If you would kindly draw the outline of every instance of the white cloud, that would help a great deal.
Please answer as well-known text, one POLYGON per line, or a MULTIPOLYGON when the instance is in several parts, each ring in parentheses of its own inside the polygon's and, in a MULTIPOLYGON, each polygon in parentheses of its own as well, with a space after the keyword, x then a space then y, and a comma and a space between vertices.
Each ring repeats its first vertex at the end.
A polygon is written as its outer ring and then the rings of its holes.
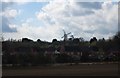
POLYGON ((37 14, 36 15, 39 20, 47 20, 49 17, 47 13, 41 12, 37 14))
MULTIPOLYGON (((45 2, 54 1, 56 0, 52 0, 2 0, 2 2, 45 2)), ((103 2, 107 0, 98 0, 100 1, 96 0, 70 0, 67 1, 73 2, 73 1, 76 2, 103 2)), ((57 2, 65 2, 68 0, 57 0, 55 1, 57 2)), ((118 0, 108 0, 106 1, 119 2, 119 0, 118 0)))
POLYGON ((8 18, 15 18, 19 13, 20 15, 20 9, 19 11, 15 9, 8 9, 10 8, 6 9, 3 13, 2 11, 3 16, 7 17, 8 18))
MULTIPOLYGON (((118 24, 117 26, 118 20, 117 22, 118 13, 118 8, 117 4, 114 4, 110 2, 102 3, 100 4, 102 5, 101 8, 97 9, 89 8, 85 8, 79 4, 73 1, 69 2, 64 2, 52 1, 43 7, 40 11, 35 13, 36 17, 39 21, 44 23, 44 26, 36 27, 38 26, 30 25, 30 19, 25 22, 19 26, 17 28, 17 33, 12 33, 13 38, 17 38, 18 39, 24 37, 26 37, 31 38, 35 40, 39 38, 42 40, 45 40, 50 41, 54 38, 56 38, 60 40, 63 35, 62 29, 65 29, 66 32, 71 32, 73 33, 75 37, 82 37, 86 39, 84 40, 90 40, 91 37, 95 36, 98 38, 108 38, 116 33, 118 24)), ((6 37, 11 37, 9 32, 9 34, 6 34, 6 37)))
POLYGON ((12 29, 18 27, 16 26, 17 25, 11 24, 8 26, 12 29))
POLYGON ((2 29, 1 27, 3 33, 4 32, 16 32, 16 28, 14 27, 13 26, 11 22, 11 21, 17 17, 21 12, 21 10, 18 10, 10 8, 9 6, 13 4, 11 3, 3 3, 2 8, 2 12, 1 10, 0 15, 2 19, 1 23, 2 21, 2 29))
POLYGON ((2 0, 2 2, 27 2, 32 1, 34 0, 2 0))
MULTIPOLYGON (((53 38, 60 38, 58 30, 61 28, 57 26, 55 26, 55 25, 51 27, 49 26, 44 26, 38 27, 29 25, 26 21, 26 23, 24 23, 20 26, 17 26, 17 32, 15 33, 10 33, 4 34, 4 37, 16 39, 20 39, 24 37, 25 37, 35 40, 39 39, 44 40, 52 41, 53 38)), ((12 25, 11 26, 12 28, 12 25)))
MULTIPOLYGON (((40 21, 47 21, 47 19, 41 19, 44 18, 49 18, 49 21, 53 19, 54 19, 55 24, 59 25, 57 26, 63 26, 60 28, 66 29, 66 31, 70 31, 74 33, 86 33, 83 35, 76 34, 77 37, 81 37, 79 36, 85 37, 86 34, 89 33, 94 36, 98 37, 99 38, 103 37, 108 38, 114 34, 115 34, 116 31, 117 33, 117 28, 118 24, 117 20, 118 14, 117 15, 118 11, 118 5, 116 4, 114 4, 110 1, 108 2, 101 3, 101 8, 99 9, 89 9, 79 6, 81 5, 75 2, 51 2, 47 5, 39 12, 37 16, 40 21), (113 34, 111 34, 112 32, 113 34)), ((46 23, 50 24, 49 22, 46 23)), ((88 36, 87 40, 89 38, 88 36)))

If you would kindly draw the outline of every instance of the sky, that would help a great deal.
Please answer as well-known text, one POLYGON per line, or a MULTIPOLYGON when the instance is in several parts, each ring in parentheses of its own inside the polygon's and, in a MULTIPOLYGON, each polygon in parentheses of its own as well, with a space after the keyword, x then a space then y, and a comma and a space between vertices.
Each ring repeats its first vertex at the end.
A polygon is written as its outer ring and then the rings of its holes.
MULTIPOLYGON (((1 28, 4 39, 11 39, 9 38, 16 39, 29 38, 35 41, 38 39, 48 41, 52 41, 53 39, 62 40, 64 39, 60 38, 64 35, 63 30, 63 28, 66 32, 67 33, 71 32, 71 35, 74 35, 75 38, 79 38, 82 37, 86 40, 90 40, 92 37, 96 37, 98 39, 104 38, 107 39, 111 37, 117 33, 118 29, 118 2, 116 2, 113 0, 104 1, 98 2, 86 2, 75 0, 60 0, 62 1, 54 0, 49 1, 47 0, 35 0, 34 2, 31 0, 31 2, 27 0, 23 0, 23 2, 19 2, 18 0, 15 1, 11 0, 4 0, 4 2, 0 3, 0 7, 2 3, 2 9, 1 7, 0 17, 2 17, 2 28, 1 28)), ((70 34, 68 37, 70 38, 70 34)))

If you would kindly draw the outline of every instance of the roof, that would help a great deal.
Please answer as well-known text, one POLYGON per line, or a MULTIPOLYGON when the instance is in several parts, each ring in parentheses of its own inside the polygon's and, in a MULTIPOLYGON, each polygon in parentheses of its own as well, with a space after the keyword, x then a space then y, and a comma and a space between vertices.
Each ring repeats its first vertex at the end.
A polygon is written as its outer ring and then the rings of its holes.
POLYGON ((71 52, 87 52, 91 51, 91 48, 88 46, 65 46, 65 51, 69 52, 73 51, 71 52))

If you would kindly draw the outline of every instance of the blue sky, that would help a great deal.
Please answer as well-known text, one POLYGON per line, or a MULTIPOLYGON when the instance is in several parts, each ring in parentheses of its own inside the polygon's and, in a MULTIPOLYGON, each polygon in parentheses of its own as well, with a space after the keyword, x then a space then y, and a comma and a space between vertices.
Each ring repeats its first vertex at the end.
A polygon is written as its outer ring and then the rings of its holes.
MULTIPOLYGON (((20 24, 26 20, 30 18, 34 19, 33 20, 32 24, 35 24, 36 26, 40 25, 40 23, 35 17, 35 12, 40 10, 43 6, 44 6, 49 2, 30 2, 21 4, 14 3, 10 6, 8 7, 14 9, 18 11, 20 11, 20 15, 17 15, 14 19, 10 20, 12 21, 12 23, 16 24, 20 24)), ((3 4, 3 6, 4 6, 4 5, 3 4)), ((4 32, 4 31, 3 30, 3 32, 4 32)))
POLYGON ((71 32, 74 37, 78 37, 78 38, 82 37, 86 40, 90 40, 91 37, 95 36, 99 39, 104 37, 105 38, 107 39, 115 34, 116 34, 118 27, 118 4, 111 1, 105 2, 75 2, 74 0, 70 2, 66 0, 66 2, 59 2, 55 0, 54 0, 50 2, 12 2, 2 3, 2 11, 0 14, 2 17, 2 30, 4 38, 7 39, 13 38, 14 39, 20 39, 24 37, 26 37, 35 40, 39 39, 47 41, 51 41, 55 38, 59 40, 62 40, 63 33, 63 29, 67 32, 71 32))

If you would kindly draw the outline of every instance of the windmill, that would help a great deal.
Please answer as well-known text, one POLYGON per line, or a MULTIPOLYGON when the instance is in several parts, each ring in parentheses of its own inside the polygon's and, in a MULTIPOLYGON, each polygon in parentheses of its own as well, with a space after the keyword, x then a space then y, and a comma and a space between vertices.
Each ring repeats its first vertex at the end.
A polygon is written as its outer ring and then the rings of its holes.
POLYGON ((60 38, 64 38, 65 41, 69 40, 68 39, 68 35, 72 33, 71 32, 67 33, 66 34, 65 30, 63 30, 64 34, 64 36, 60 38))

